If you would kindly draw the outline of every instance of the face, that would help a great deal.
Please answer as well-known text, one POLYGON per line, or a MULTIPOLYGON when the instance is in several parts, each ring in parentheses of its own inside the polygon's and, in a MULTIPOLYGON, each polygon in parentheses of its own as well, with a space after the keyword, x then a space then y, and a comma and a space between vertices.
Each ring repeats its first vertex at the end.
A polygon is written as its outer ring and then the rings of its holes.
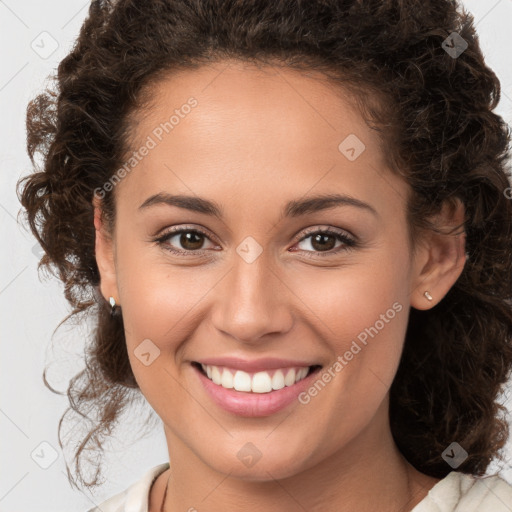
MULTIPOLYGON (((103 297, 114 296, 122 311, 130 362, 141 391, 164 423, 171 456, 187 457, 209 468, 243 478, 261 480, 291 476, 341 453, 352 464, 350 453, 364 445, 357 439, 375 440, 387 427, 388 392, 399 363, 411 304, 421 309, 433 306, 422 294, 427 289, 439 301, 460 273, 460 265, 450 273, 430 245, 421 246, 413 259, 409 245, 405 208, 409 186, 386 168, 378 137, 362 120, 349 98, 319 79, 284 68, 261 68, 227 62, 169 77, 154 87, 154 107, 138 120, 134 149, 142 158, 115 187, 117 220, 112 242, 98 232, 96 247, 103 297), (196 362, 225 367, 242 389, 249 373, 248 390, 227 389, 203 375, 196 362), (293 385, 290 367, 317 369, 293 385), (281 387, 280 367, 289 386, 269 392, 267 386, 281 387), (187 196, 189 200, 158 201, 166 196, 187 196), (337 195, 337 201, 312 200, 337 195)), ((226 387, 232 382, 220 367, 218 372, 226 387)))

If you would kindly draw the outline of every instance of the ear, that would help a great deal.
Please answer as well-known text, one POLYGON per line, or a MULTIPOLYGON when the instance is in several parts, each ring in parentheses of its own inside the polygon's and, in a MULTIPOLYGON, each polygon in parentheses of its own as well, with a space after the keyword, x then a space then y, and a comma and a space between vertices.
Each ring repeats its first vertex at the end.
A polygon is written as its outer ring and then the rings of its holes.
POLYGON ((466 260, 465 244, 466 236, 464 228, 465 215, 464 204, 458 198, 454 200, 445 202, 440 213, 431 219, 444 234, 428 231, 423 237, 418 247, 414 258, 413 271, 413 278, 411 284, 411 306, 420 310, 427 310, 439 303, 458 279, 463 270, 466 260), (429 300, 425 295, 427 290, 433 299, 429 300))
POLYGON ((115 263, 114 242, 107 232, 103 221, 102 214, 101 201, 95 194, 93 198, 95 234, 95 250, 96 260, 100 275, 100 292, 108 303, 111 295, 118 305, 120 303, 117 283, 115 263))

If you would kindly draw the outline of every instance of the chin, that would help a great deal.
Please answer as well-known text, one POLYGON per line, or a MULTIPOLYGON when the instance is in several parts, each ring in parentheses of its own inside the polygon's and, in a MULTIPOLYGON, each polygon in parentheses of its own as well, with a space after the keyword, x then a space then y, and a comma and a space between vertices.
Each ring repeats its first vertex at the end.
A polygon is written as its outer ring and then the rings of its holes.
POLYGON ((206 456, 201 457, 203 462, 219 473, 228 474, 232 477, 247 481, 259 482, 284 479, 300 473, 315 465, 316 461, 312 460, 308 455, 303 453, 299 455, 297 449, 290 445, 285 451, 282 444, 276 439, 279 449, 267 441, 238 443, 235 449, 221 448, 222 454, 219 458, 217 453, 210 453, 206 456))

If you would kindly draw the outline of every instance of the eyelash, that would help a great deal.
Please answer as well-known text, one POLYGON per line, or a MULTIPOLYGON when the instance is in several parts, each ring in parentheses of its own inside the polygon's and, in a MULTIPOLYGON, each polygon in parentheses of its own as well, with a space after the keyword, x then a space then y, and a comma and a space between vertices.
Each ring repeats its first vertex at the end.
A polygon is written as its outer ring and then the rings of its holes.
MULTIPOLYGON (((312 253, 317 257, 326 257, 336 255, 342 252, 351 250, 359 246, 354 239, 343 233, 329 229, 312 228, 305 231, 305 235, 298 239, 295 243, 299 243, 306 239, 318 234, 324 234, 334 236, 345 245, 340 247, 335 250, 331 250, 322 252, 298 250, 292 252, 312 253)), ((190 255, 194 256, 201 255, 206 250, 177 250, 165 242, 170 238, 183 233, 194 233, 202 235, 209 239, 208 234, 202 230, 197 228, 192 228, 182 227, 172 229, 166 232, 152 241, 160 245, 166 250, 176 255, 190 255)))

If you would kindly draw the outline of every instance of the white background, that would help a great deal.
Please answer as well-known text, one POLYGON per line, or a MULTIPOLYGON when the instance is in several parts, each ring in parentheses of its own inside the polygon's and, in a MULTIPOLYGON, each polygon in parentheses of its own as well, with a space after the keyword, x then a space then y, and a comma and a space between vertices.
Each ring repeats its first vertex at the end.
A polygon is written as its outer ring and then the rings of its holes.
MULTIPOLYGON (((61 327, 52 339, 56 349, 51 349, 52 332, 70 310, 63 294, 63 288, 56 278, 44 279, 44 272, 39 279, 36 267, 38 260, 33 252, 35 238, 15 221, 20 207, 15 194, 16 181, 31 170, 25 147, 25 111, 28 101, 44 88, 46 78, 55 71, 59 62, 69 51, 88 12, 89 1, 73 0, 47 2, 0 0, 0 121, 0 225, 2 238, 0 268, 1 356, 0 461, 0 512, 38 512, 85 511, 137 480, 151 467, 167 460, 167 450, 162 430, 159 426, 143 439, 138 440, 140 424, 135 421, 145 415, 135 409, 118 432, 118 436, 106 444, 105 466, 107 483, 96 490, 94 495, 71 488, 67 479, 63 454, 56 439, 58 422, 68 403, 66 397, 51 393, 43 384, 42 371, 49 364, 49 381, 61 391, 66 389, 67 379, 82 367, 73 354, 81 354, 83 341, 87 334, 87 325, 61 327), (31 46, 46 37, 45 49, 51 48, 49 36, 39 35, 46 31, 58 42, 58 48, 50 55, 39 56, 31 46), (56 451, 57 460, 47 469, 43 469, 31 459, 32 454, 41 461, 51 462, 52 449, 40 443, 49 443, 56 451)), ((502 98, 497 111, 509 124, 512 120, 512 40, 511 36, 512 0, 466 0, 462 3, 474 14, 482 48, 488 64, 500 78, 502 86, 502 98)), ((512 483, 512 441, 508 441, 507 464, 503 467, 502 476, 512 483)), ((506 403, 510 412, 512 402, 510 398, 506 403)), ((497 467, 493 464, 488 472, 494 472, 497 467)), ((509 387, 506 394, 512 398, 509 387)))

